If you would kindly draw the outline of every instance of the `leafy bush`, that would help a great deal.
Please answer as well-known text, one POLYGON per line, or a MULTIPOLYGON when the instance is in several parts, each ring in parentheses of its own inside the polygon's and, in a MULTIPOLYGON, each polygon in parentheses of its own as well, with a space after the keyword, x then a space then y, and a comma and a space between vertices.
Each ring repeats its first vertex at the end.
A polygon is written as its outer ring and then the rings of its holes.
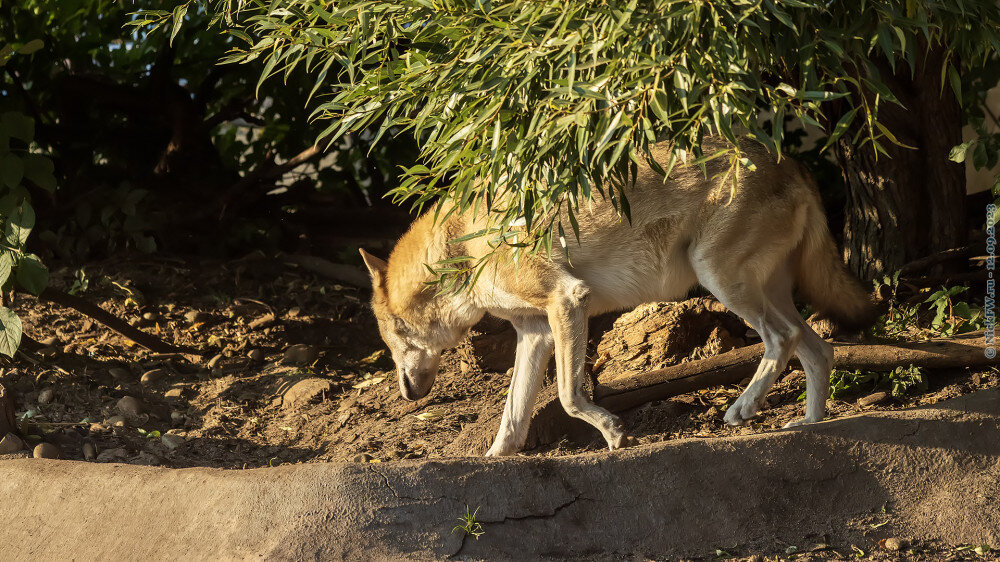
POLYGON ((573 213, 580 201, 600 192, 629 215, 624 188, 643 158, 655 168, 649 146, 662 139, 674 142, 666 172, 680 159, 700 163, 724 157, 731 176, 755 165, 740 153, 743 132, 780 153, 785 115, 827 130, 827 147, 843 136, 884 154, 884 143, 897 143, 894 133, 879 120, 879 107, 899 103, 882 78, 874 58, 911 72, 929 47, 947 51, 941 70, 956 97, 963 99, 963 73, 994 61, 1000 49, 1000 7, 992 0, 962 0, 954 2, 874 1, 859 4, 812 0, 710 3, 673 1, 550 2, 393 0, 326 2, 314 0, 189 0, 172 12, 141 12, 135 24, 177 29, 183 14, 196 8, 213 14, 214 21, 242 42, 225 61, 246 63, 264 60, 261 84, 271 75, 287 79, 304 67, 315 77, 314 91, 324 99, 314 115, 332 121, 319 137, 334 139, 345 133, 374 130, 373 143, 405 130, 420 141, 422 163, 405 169, 402 184, 391 192, 397 201, 409 200, 417 207, 450 200, 462 211, 481 204, 489 208, 493 227, 483 231, 497 247, 550 251, 554 240, 577 228, 573 213), (729 139, 730 149, 703 155, 699 140, 708 132, 729 139), (515 238, 509 225, 524 223, 536 236, 515 238), (765 130, 758 117, 770 111, 773 126, 765 130), (559 211, 567 209, 568 225, 559 211))
MULTIPOLYGON (((35 133, 35 124, 33 119, 17 111, 1 111, 0 116, 0 223, 2 227, 2 240, 0 244, 0 289, 3 295, 10 295, 15 286, 37 295, 44 289, 48 281, 48 270, 37 256, 26 251, 24 247, 35 224, 35 215, 29 190, 36 189, 51 193, 56 187, 53 162, 38 152, 33 144, 35 133)), ((22 332, 22 323, 13 311, 0 305, 0 353, 12 357, 20 343, 22 332)), ((44 46, 41 40, 34 40, 23 44, 13 43, 0 43, 0 71, 14 56, 29 56, 44 46)))

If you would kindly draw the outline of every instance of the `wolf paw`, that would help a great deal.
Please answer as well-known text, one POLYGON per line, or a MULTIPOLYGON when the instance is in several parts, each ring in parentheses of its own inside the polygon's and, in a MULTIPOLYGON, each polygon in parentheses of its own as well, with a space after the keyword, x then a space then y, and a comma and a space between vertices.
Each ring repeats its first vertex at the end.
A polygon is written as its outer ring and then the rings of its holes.
POLYGON ((801 419, 790 422, 784 425, 783 428, 786 429, 812 424, 823 420, 821 419, 813 419, 806 417, 801 419))
POLYGON ((727 411, 724 417, 724 421, 731 426, 738 426, 742 425, 747 421, 754 417, 760 411, 760 401, 748 400, 742 395, 727 411))
POLYGON ((497 439, 492 445, 489 450, 485 453, 485 457, 496 457, 509 456, 517 453, 520 449, 512 440, 504 439, 497 439))
POLYGON ((638 440, 632 436, 622 433, 617 438, 608 441, 609 450, 613 451, 638 445, 638 440))

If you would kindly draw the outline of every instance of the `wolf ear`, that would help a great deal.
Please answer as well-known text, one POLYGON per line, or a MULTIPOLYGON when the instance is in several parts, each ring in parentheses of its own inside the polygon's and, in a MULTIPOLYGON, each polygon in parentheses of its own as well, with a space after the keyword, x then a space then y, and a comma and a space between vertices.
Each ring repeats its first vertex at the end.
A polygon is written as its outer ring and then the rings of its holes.
POLYGON ((365 264, 368 269, 372 279, 372 283, 373 287, 378 287, 383 283, 386 271, 388 266, 387 262, 369 253, 362 248, 359 248, 360 253, 365 264))

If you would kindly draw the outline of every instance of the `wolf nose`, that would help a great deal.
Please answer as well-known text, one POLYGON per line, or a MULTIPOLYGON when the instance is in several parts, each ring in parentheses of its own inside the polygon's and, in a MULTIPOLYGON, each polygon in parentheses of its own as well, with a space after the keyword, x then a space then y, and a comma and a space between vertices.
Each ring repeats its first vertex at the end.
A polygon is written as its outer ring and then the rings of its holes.
POLYGON ((415 399, 415 393, 411 385, 412 384, 409 377, 405 373, 401 377, 402 386, 401 393, 404 399, 411 401, 415 399))

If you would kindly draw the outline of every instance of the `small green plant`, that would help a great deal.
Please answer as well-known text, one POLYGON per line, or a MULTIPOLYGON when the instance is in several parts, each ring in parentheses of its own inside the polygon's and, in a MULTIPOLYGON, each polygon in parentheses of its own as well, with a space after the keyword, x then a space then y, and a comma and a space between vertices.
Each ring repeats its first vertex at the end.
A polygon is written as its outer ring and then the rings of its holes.
POLYGON ((968 287, 955 287, 949 288, 943 287, 938 291, 932 294, 924 302, 936 313, 930 325, 936 333, 943 336, 950 336, 982 329, 984 325, 984 314, 981 308, 975 307, 964 301, 953 301, 954 297, 968 290, 968 287))
MULTIPOLYGON (((834 369, 831 375, 830 384, 830 399, 838 399, 867 392, 872 392, 881 388, 890 391, 893 397, 900 398, 908 394, 912 390, 923 392, 927 389, 928 383, 922 369, 911 364, 905 367, 898 367, 890 371, 870 371, 858 369, 850 370, 834 369)), ((797 398, 801 401, 805 399, 805 391, 797 398)))
POLYGON ((906 335, 947 337, 982 329, 985 325, 985 316, 981 307, 954 298, 967 291, 968 286, 942 287, 921 302, 909 303, 900 300, 898 296, 900 271, 874 282, 876 293, 885 295, 888 306, 887 312, 879 318, 872 330, 874 336, 898 339, 906 335))
POLYGON ((479 509, 479 507, 472 513, 468 505, 466 507, 464 516, 458 518, 461 524, 454 527, 452 532, 461 531, 465 533, 465 535, 470 535, 477 539, 485 533, 485 532, 482 526, 476 519, 479 509))
POLYGON ((68 291, 70 295, 76 295, 84 293, 89 289, 90 281, 83 267, 74 271, 74 280, 68 291))
POLYGON ((898 337, 917 325, 919 306, 915 305, 908 305, 899 301, 897 294, 899 287, 899 279, 900 271, 897 270, 894 274, 884 276, 880 282, 877 278, 874 282, 876 294, 883 294, 883 287, 887 293, 886 299, 888 306, 886 314, 880 317, 873 328, 873 333, 879 336, 892 338, 898 337))

